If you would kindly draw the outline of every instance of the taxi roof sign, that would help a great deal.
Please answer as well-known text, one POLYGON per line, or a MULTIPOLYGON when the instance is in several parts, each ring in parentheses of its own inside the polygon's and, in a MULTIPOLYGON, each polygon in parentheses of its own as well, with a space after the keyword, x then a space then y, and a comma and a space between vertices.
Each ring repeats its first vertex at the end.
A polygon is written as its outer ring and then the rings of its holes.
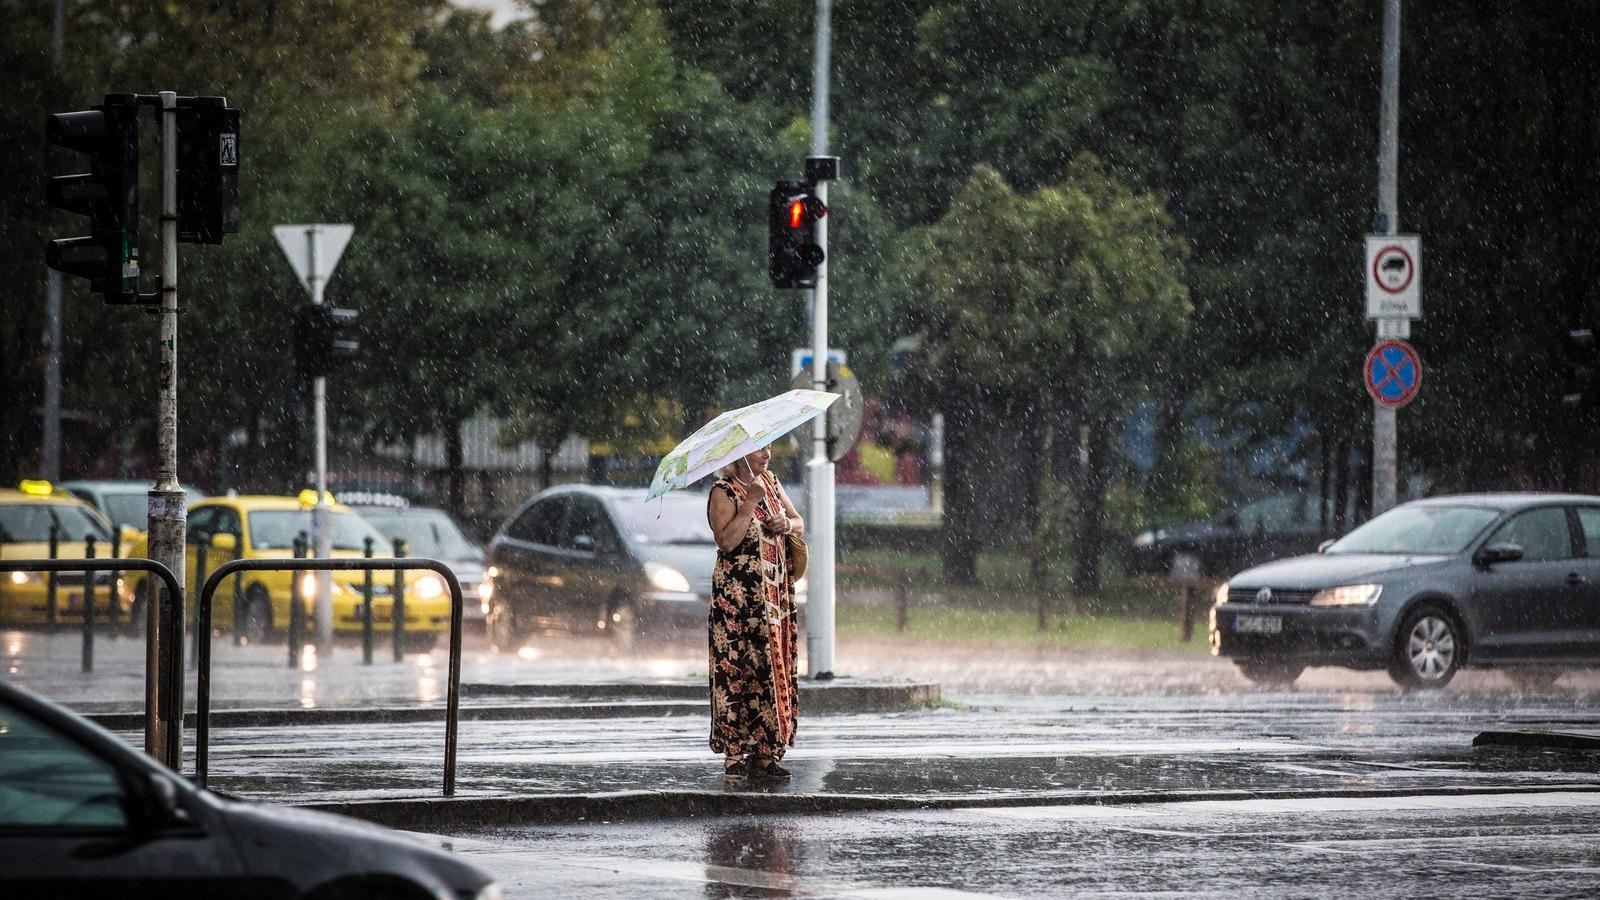
POLYGON ((54 491, 51 481, 39 479, 24 479, 19 484, 19 489, 24 493, 36 496, 50 496, 54 491))
MULTIPOLYGON (((303 507, 310 508, 317 505, 317 492, 313 489, 304 489, 298 495, 298 500, 303 507)), ((327 504, 331 505, 337 502, 332 492, 324 491, 323 498, 327 504)))

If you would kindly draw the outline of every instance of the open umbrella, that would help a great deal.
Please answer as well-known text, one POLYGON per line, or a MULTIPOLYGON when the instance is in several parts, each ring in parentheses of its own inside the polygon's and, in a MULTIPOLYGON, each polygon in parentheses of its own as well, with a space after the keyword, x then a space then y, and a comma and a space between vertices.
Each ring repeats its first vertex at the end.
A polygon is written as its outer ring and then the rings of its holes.
POLYGON ((804 389, 796 389, 763 401, 723 413, 703 426, 662 458, 647 495, 647 500, 687 486, 731 461, 763 448, 824 412, 841 395, 804 389))

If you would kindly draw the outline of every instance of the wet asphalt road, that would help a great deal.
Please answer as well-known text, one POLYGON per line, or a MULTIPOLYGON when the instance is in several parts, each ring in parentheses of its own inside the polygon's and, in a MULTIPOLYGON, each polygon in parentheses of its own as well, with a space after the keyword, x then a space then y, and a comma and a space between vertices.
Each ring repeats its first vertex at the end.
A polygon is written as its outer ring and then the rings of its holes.
POLYGON ((495 830, 430 841, 463 854, 502 878, 509 896, 712 898, 792 896, 858 898, 1010 896, 1333 897, 1593 897, 1600 893, 1600 794, 1555 794, 1366 800, 1199 802, 1131 806, 1059 807, 651 822, 495 830))
MULTIPOLYGON (((1600 896, 1600 753, 1471 748, 1473 735, 1492 728, 1600 733, 1600 675, 1569 673, 1549 692, 1521 693, 1493 672, 1468 672, 1444 693, 1402 694, 1378 674, 1313 669, 1289 692, 1249 686, 1226 664, 1197 653, 1107 654, 1061 649, 927 646, 896 642, 844 642, 839 655, 854 675, 939 679, 950 702, 937 708, 876 715, 804 716, 788 784, 730 788, 737 791, 975 801, 993 808, 643 821, 465 829, 428 838, 466 854, 505 881, 511 897, 979 896, 1600 896), (1299 792, 1289 799, 1146 802, 1165 792, 1299 792), (1377 799, 1348 796, 1366 788, 1391 792, 1377 799)), ((462 797, 639 790, 725 791, 701 714, 676 715, 599 719, 462 722, 458 782, 462 797)), ((217 729, 212 743, 212 786, 241 795, 292 803, 438 795, 443 724, 421 724, 217 729)), ((443 655, 362 669, 344 652, 318 666, 287 669, 268 648, 228 648, 219 656, 218 705, 352 706, 376 701, 438 705, 443 655)), ((496 656, 470 644, 463 670, 468 681, 601 681, 703 677, 703 661, 695 645, 645 647, 632 655, 587 642, 549 642, 522 656, 496 656)), ((8 677, 89 708, 112 708, 138 697, 137 673, 111 650, 93 677, 76 676, 72 643, 30 636, 8 662, 8 677)))

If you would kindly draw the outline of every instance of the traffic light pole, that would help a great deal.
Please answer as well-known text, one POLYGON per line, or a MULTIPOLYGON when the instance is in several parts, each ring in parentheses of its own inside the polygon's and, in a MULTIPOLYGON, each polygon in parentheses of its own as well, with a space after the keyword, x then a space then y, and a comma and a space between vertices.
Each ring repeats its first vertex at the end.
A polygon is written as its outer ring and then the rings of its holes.
MULTIPOLYGON (((809 462, 808 506, 811 519, 808 540, 808 573, 807 646, 808 675, 815 680, 825 681, 833 679, 835 640, 835 467, 829 454, 827 415, 815 419, 812 456, 809 462)), ((827 152, 831 39, 831 0, 817 0, 812 92, 812 157, 823 157, 827 152)), ((825 215, 816 222, 818 243, 824 255, 818 266, 812 300, 813 334, 813 389, 827 391, 828 335, 828 219, 825 215)), ((816 195, 823 209, 827 209, 829 182, 824 177, 815 181, 816 195)))
MULTIPOLYGON (((148 496, 149 557, 180 576, 185 570, 186 497, 177 478, 178 268, 177 140, 177 93, 165 90, 159 94, 160 111, 162 208, 160 229, 162 257, 159 351, 160 384, 157 419, 157 481, 148 496)), ((182 740, 183 598, 171 596, 152 579, 146 601, 146 751, 175 771, 181 767, 182 740)))
MULTIPOLYGON (((312 537, 315 557, 321 559, 331 558, 331 538, 327 500, 326 405, 326 375, 318 375, 313 379, 316 487, 317 500, 312 512, 312 537)), ((333 616, 331 596, 331 573, 322 570, 316 574, 316 592, 313 611, 316 652, 325 659, 331 653, 333 640, 333 616)), ((320 276, 315 229, 308 228, 306 232, 308 260, 308 284, 313 305, 325 303, 324 290, 326 279, 320 276)))

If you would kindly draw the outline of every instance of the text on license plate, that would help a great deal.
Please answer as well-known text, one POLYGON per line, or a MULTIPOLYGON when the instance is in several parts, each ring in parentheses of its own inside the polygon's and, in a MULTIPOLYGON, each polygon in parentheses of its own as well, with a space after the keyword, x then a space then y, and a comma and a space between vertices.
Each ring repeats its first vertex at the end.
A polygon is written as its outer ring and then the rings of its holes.
POLYGON ((1235 632, 1242 633, 1276 634, 1282 631, 1282 616, 1240 615, 1235 618, 1235 632))

